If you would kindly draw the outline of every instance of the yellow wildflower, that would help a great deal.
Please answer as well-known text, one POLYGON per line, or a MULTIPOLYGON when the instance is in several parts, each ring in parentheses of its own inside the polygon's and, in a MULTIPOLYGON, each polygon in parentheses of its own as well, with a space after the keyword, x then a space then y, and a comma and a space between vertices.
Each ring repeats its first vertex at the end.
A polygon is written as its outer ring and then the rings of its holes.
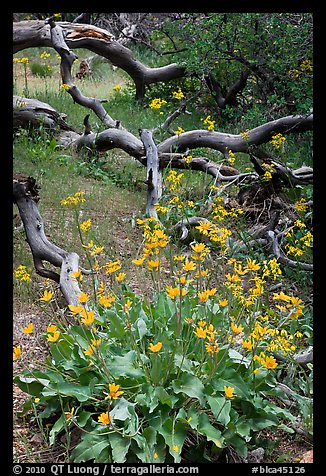
POLYGON ((14 361, 18 359, 19 358, 20 358, 22 352, 21 350, 21 346, 20 345, 16 346, 13 350, 13 359, 14 361))
POLYGON ((98 422, 104 425, 107 425, 111 423, 111 417, 109 413, 110 412, 105 412, 107 413, 101 413, 98 418, 98 422))
POLYGON ((31 323, 26 326, 26 327, 22 329, 22 332, 26 334, 30 334, 33 333, 34 328, 34 324, 32 323, 31 323))
POLYGON ((54 294, 52 291, 49 291, 45 290, 42 297, 38 300, 42 301, 47 302, 51 300, 54 294))
POLYGON ((158 342, 158 343, 154 345, 152 342, 149 346, 149 349, 150 351, 155 353, 159 352, 162 348, 163 345, 162 342, 158 342))
POLYGON ((120 390, 119 391, 120 385, 117 385, 113 383, 111 384, 109 384, 109 393, 108 398, 113 399, 118 399, 124 392, 120 390))
POLYGON ((83 292, 82 291, 78 297, 78 301, 81 303, 86 303, 90 298, 91 297, 87 294, 83 292))
POLYGON ((85 221, 80 224, 79 226, 82 231, 87 232, 90 230, 92 222, 91 223, 91 219, 89 219, 85 221))
POLYGON ((81 322, 84 324, 88 326, 92 325, 95 319, 95 314, 93 310, 91 311, 87 311, 84 309, 83 309, 80 314, 82 318, 81 317, 81 322))
POLYGON ((60 331, 56 331, 51 335, 52 334, 48 334, 47 339, 49 342, 53 342, 53 343, 57 341, 59 339, 60 335, 60 331))
POLYGON ((72 417, 74 413, 75 409, 73 406, 72 409, 69 411, 63 413, 66 415, 66 420, 70 420, 72 417))
POLYGON ((226 396, 227 398, 231 398, 236 395, 234 393, 234 388, 229 386, 228 387, 224 386, 225 397, 226 396))

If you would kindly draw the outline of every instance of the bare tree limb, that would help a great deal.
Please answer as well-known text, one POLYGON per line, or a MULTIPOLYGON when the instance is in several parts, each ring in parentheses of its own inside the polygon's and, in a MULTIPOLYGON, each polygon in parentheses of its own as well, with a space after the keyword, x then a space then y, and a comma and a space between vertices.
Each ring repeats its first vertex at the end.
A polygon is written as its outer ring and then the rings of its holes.
POLYGON ((78 297, 81 292, 77 280, 71 274, 79 269, 88 274, 92 271, 83 270, 79 266, 79 256, 75 253, 68 252, 49 241, 44 232, 44 223, 37 206, 38 196, 38 190, 34 178, 16 174, 14 178, 13 183, 13 197, 19 211, 25 230, 27 241, 31 249, 32 254, 36 271, 39 275, 53 280, 59 284, 63 294, 68 304, 76 305, 79 304, 78 297), (54 266, 60 268, 60 274, 48 269, 44 268, 43 261, 47 261, 54 266))
MULTIPOLYGON (((114 65, 122 69, 131 77, 135 84, 136 90, 136 97, 143 100, 145 92, 145 86, 149 84, 163 81, 167 81, 184 76, 185 72, 185 68, 174 63, 164 66, 156 68, 151 68, 146 66, 135 58, 131 50, 120 44, 107 30, 90 25, 80 23, 58 22, 56 24, 62 28, 66 45, 71 49, 80 48, 86 48, 106 58, 114 65)), ((48 26, 43 21, 36 20, 13 22, 13 49, 15 53, 23 49, 33 47, 52 46, 52 42, 48 26)))
POLYGON ((75 102, 94 111, 97 116, 109 127, 116 127, 117 122, 111 118, 102 105, 103 99, 102 101, 96 98, 90 98, 83 95, 79 89, 74 83, 72 78, 71 69, 72 65, 77 58, 75 54, 67 45, 64 36, 64 32, 60 25, 56 25, 52 16, 44 22, 50 25, 50 31, 52 44, 53 48, 57 51, 61 58, 61 65, 60 67, 63 84, 67 86, 67 90, 75 102))
POLYGON ((159 166, 159 161, 158 157, 156 144, 154 142, 151 131, 143 128, 140 132, 140 137, 143 143, 146 152, 147 174, 147 191, 146 214, 148 217, 152 217, 158 219, 157 213, 155 209, 155 205, 158 201, 162 194, 162 171, 159 166))

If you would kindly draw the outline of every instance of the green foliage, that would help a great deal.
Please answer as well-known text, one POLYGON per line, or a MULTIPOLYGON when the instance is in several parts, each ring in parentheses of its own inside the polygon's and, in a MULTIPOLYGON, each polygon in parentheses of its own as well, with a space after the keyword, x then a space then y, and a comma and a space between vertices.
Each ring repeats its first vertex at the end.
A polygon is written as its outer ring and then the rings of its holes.
POLYGON ((51 77, 53 73, 53 71, 52 67, 46 64, 38 63, 39 62, 34 62, 30 64, 30 68, 32 73, 34 76, 45 77, 51 77))
MULTIPOLYGON (((49 326, 43 337, 49 341, 49 354, 42 369, 26 369, 14 378, 18 386, 32 397, 23 411, 33 408, 40 426, 50 417, 54 423, 49 434, 49 442, 52 446, 63 431, 69 436, 74 426, 78 428, 81 436, 71 455, 71 461, 154 463, 182 462, 186 457, 191 459, 204 446, 203 461, 214 462, 223 450, 231 448, 244 458, 254 442, 255 435, 266 428, 290 428, 296 416, 278 404, 277 398, 283 394, 276 385, 283 369, 269 353, 274 350, 291 356, 300 344, 303 309, 302 300, 290 295, 275 293, 273 298, 286 303, 285 319, 283 312, 271 307, 265 299, 263 285, 274 280, 281 272, 275 260, 263 261, 262 265, 251 261, 230 260, 236 281, 229 272, 219 291, 209 285, 210 277, 204 268, 210 250, 203 242, 191 245, 192 253, 187 260, 179 255, 172 255, 163 228, 152 219, 138 220, 143 227, 146 253, 141 260, 134 260, 134 264, 150 271, 153 281, 152 299, 145 299, 125 284, 120 260, 105 262, 105 266, 110 288, 96 277, 93 302, 88 295, 78 297, 82 306, 68 306, 75 323, 68 325, 62 322, 49 326), (171 259, 170 284, 163 287, 160 276, 163 254, 171 259), (248 282, 256 283, 251 287, 235 285, 248 273, 248 282)), ((311 415, 310 398, 301 396, 299 392, 295 396, 306 423, 310 425, 311 415)), ((86 243, 80 234, 91 265, 102 249, 86 243)), ((81 200, 69 203, 69 196, 63 206, 74 206, 77 221, 81 200)))
MULTIPOLYGON (((241 70, 249 71, 249 76, 245 90, 239 99, 242 106, 240 111, 247 113, 261 103, 279 113, 286 111, 306 113, 312 107, 312 15, 308 13, 299 14, 269 13, 207 13, 205 14, 189 14, 184 18, 165 23, 164 28, 184 51, 175 55, 175 60, 180 64, 184 64, 189 72, 196 76, 212 74, 225 91, 239 79, 241 70)), ((239 114, 233 106, 230 111, 223 111, 223 115, 230 119, 239 114)))

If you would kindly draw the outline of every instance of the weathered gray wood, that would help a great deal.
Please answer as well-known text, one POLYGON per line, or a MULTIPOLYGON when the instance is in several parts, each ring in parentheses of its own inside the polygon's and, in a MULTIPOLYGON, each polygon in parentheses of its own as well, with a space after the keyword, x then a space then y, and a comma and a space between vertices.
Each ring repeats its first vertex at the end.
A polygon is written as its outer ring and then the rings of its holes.
MULTIPOLYGON (((26 235, 27 241, 30 247, 32 254, 36 271, 39 275, 53 280, 60 284, 61 290, 68 304, 76 305, 79 303, 78 298, 81 292, 77 280, 70 275, 79 269, 79 256, 75 253, 68 252, 49 241, 45 234, 43 220, 37 206, 38 196, 37 187, 35 181, 32 177, 25 177, 17 174, 13 181, 13 198, 18 208, 22 220, 26 235), (47 261, 54 266, 60 268, 60 274, 43 266, 43 261, 47 261)), ((85 274, 90 272, 83 270, 85 274)))
MULTIPOLYGON (((146 66, 136 59, 130 49, 122 45, 107 31, 92 25, 76 23, 62 22, 56 22, 63 30, 65 42, 69 48, 73 49, 78 48, 85 48, 95 53, 108 59, 113 65, 122 69, 131 77, 135 84, 137 98, 142 99, 146 90, 144 85, 173 79, 184 76, 185 72, 185 68, 174 63, 162 67, 152 68, 146 66)), ((13 47, 14 53, 30 47, 52 46, 52 42, 50 32, 50 26, 43 21, 35 20, 16 22, 13 23, 13 47)))
POLYGON ((52 18, 50 18, 46 21, 50 26, 50 35, 53 48, 57 51, 61 58, 61 63, 60 68, 63 84, 70 88, 66 90, 72 97, 75 102, 94 111, 97 116, 109 127, 116 127, 118 122, 111 118, 110 116, 102 105, 103 99, 102 101, 96 98, 91 98, 84 96, 74 82, 72 77, 71 70, 72 65, 77 57, 73 51, 67 46, 64 35, 64 31, 60 25, 56 24, 52 18))
POLYGON ((66 114, 57 112, 53 107, 46 103, 38 100, 15 95, 13 98, 13 125, 14 129, 21 127, 25 128, 32 127, 43 127, 51 129, 58 129, 65 131, 74 131, 74 128, 68 125, 65 121, 66 114))
POLYGON ((201 130, 194 130, 175 135, 161 142, 158 146, 158 150, 159 154, 166 152, 174 152, 177 148, 180 153, 186 150, 201 147, 206 147, 218 150, 224 154, 228 150, 235 152, 248 152, 249 147, 253 145, 259 145, 270 141, 273 135, 280 133, 287 134, 307 131, 313 129, 313 113, 306 116, 286 116, 276 120, 269 122, 247 131, 248 137, 247 139, 240 134, 229 134, 220 132, 201 130))
POLYGON ((159 161, 156 144, 153 139, 151 131, 143 128, 140 132, 140 136, 143 143, 146 153, 147 165, 147 194, 146 211, 146 215, 158 219, 157 213, 155 209, 155 205, 158 201, 162 194, 162 171, 159 165, 159 161))

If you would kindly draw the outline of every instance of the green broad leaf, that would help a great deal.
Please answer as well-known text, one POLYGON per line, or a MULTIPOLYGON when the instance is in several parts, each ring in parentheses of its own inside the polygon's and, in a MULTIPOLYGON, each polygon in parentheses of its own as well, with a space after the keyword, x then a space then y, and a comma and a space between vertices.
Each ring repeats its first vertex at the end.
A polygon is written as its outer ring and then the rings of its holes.
POLYGON ((78 426, 83 427, 85 426, 92 416, 92 413, 87 411, 82 411, 77 414, 77 420, 78 426))
POLYGON ((278 426, 278 419, 273 417, 273 415, 267 415, 265 416, 257 417, 248 419, 248 423, 253 431, 259 431, 271 426, 278 426))
POLYGON ((108 309, 110 310, 106 310, 105 315, 106 320, 109 322, 109 331, 108 333, 109 337, 121 339, 125 336, 125 322, 114 310, 108 309))
POLYGON ((208 441, 213 441, 213 442, 218 448, 222 448, 223 446, 223 437, 220 430, 219 430, 211 424, 208 415, 205 413, 201 413, 198 418, 198 423, 197 430, 198 432, 206 437, 208 441))
POLYGON ((91 338, 92 340, 94 338, 93 334, 89 329, 84 326, 79 326, 75 325, 70 328, 70 332, 74 339, 75 343, 77 343, 80 348, 85 349, 86 349, 91 342, 91 338))
POLYGON ((56 412, 61 410, 61 406, 60 402, 57 397, 53 398, 50 398, 52 397, 45 399, 44 397, 43 401, 46 400, 46 405, 43 411, 37 415, 40 419, 45 418, 43 419, 48 418, 53 414, 56 412))
POLYGON ((49 344, 50 350, 51 355, 57 365, 63 361, 70 360, 71 358, 71 354, 74 347, 74 338, 66 334, 65 333, 64 338, 63 338, 59 340, 55 343, 51 343, 49 344))
POLYGON ((133 325, 136 330, 137 328, 138 334, 139 340, 140 340, 146 335, 149 333, 146 323, 143 318, 138 318, 133 325))
POLYGON ((97 432, 95 433, 85 433, 80 443, 73 450, 71 455, 72 461, 77 463, 84 462, 88 462, 93 461, 97 463, 106 462, 110 460, 110 442, 107 435, 102 435, 97 432))
POLYGON ((156 387, 154 391, 155 396, 157 397, 161 404, 162 402, 163 406, 165 404, 172 408, 177 401, 178 401, 178 397, 174 396, 176 395, 171 395, 162 387, 156 387))
POLYGON ((199 414, 197 409, 193 406, 189 408, 187 414, 187 421, 191 428, 196 430, 199 422, 199 414))
POLYGON ((92 388, 89 386, 79 386, 79 385, 66 382, 62 382, 58 383, 52 383, 50 388, 46 388, 42 391, 42 395, 47 396, 51 396, 58 395, 72 397, 76 398, 80 402, 86 402, 90 397, 92 393, 92 388))
POLYGON ((222 376, 211 380, 211 384, 215 390, 221 391, 224 395, 224 386, 229 387, 233 387, 236 395, 241 398, 249 401, 251 400, 251 396, 247 385, 242 378, 236 371, 235 369, 231 368, 226 368, 223 372, 222 376))
POLYGON ((235 428, 235 432, 240 436, 246 440, 250 439, 251 432, 251 428, 246 416, 242 416, 236 421, 235 428))
POLYGON ((225 432, 223 435, 228 446, 232 446, 236 451, 242 458, 246 458, 248 453, 248 450, 246 442, 239 436, 236 434, 229 432, 225 432))
POLYGON ((114 407, 110 412, 111 417, 115 420, 124 421, 131 418, 133 414, 135 403, 132 403, 127 400, 123 397, 122 397, 118 400, 117 404, 114 407))
POLYGON ((201 405, 205 406, 204 393, 203 393, 205 388, 200 379, 192 374, 183 371, 180 378, 176 380, 172 381, 172 386, 175 393, 183 393, 188 396, 194 398, 198 399, 201 405))
POLYGON ((131 444, 130 448, 132 453, 133 453, 138 457, 141 462, 146 463, 150 463, 151 461, 151 456, 149 447, 146 440, 143 435, 137 434, 131 438, 131 444))
POLYGON ((215 419, 215 420, 219 422, 225 426, 227 426, 230 420, 230 418, 231 402, 224 397, 218 397, 206 396, 207 400, 214 415, 215 419))
POLYGON ((282 430, 290 434, 294 434, 295 432, 296 431, 292 428, 284 424, 279 424, 278 427, 278 429, 282 430))
POLYGON ((126 461, 126 457, 131 441, 131 439, 123 436, 117 433, 113 432, 114 433, 109 433, 108 438, 110 442, 111 446, 112 454, 112 458, 114 463, 123 463, 126 461))
POLYGON ((108 356, 107 364, 110 371, 114 378, 119 378, 117 377, 125 376, 132 377, 137 379, 141 379, 145 377, 144 372, 139 366, 140 365, 136 362, 137 358, 137 355, 135 351, 132 350, 123 355, 108 356))
POLYGON ((195 368, 198 366, 198 362, 197 361, 193 361, 189 359, 185 358, 181 355, 179 354, 175 354, 174 359, 175 366, 178 368, 180 368, 184 371, 186 371, 190 373, 193 373, 195 368))
POLYGON ((55 443, 55 439, 58 434, 65 428, 67 427, 67 424, 66 417, 63 413, 58 420, 53 425, 49 434, 49 443, 51 446, 55 443))
POLYGON ((50 380, 45 379, 41 378, 30 377, 22 375, 18 375, 18 376, 14 378, 14 382, 18 385, 21 390, 31 395, 36 396, 38 397, 44 388, 45 387, 50 384, 50 380))
POLYGON ((230 348, 228 350, 228 354, 230 358, 233 362, 245 365, 246 369, 247 368, 250 366, 251 362, 251 360, 241 354, 241 353, 234 349, 230 348))
POLYGON ((169 452, 173 456, 175 464, 181 462, 181 453, 183 445, 187 435, 187 432, 184 423, 178 421, 174 421, 169 417, 158 431, 163 437, 166 443, 169 447, 169 452))

